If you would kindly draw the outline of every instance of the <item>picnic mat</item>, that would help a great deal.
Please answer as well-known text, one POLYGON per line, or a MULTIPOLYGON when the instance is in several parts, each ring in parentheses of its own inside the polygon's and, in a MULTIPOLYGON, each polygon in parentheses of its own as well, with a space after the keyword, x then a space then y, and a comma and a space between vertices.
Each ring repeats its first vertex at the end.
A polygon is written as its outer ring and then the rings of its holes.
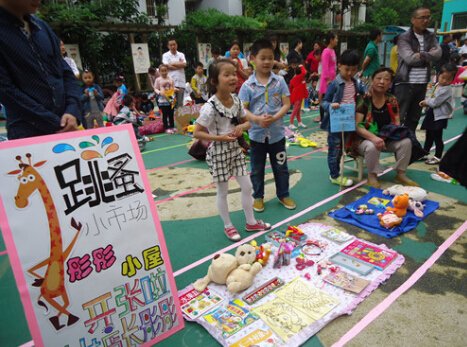
MULTIPOLYGON (((221 345, 237 347, 248 346, 299 346, 314 335, 331 321, 344 314, 349 314, 382 283, 386 281, 405 261, 404 257, 396 252, 388 249, 383 245, 372 245, 386 254, 387 264, 380 268, 370 266, 370 272, 364 276, 343 266, 331 266, 326 260, 349 249, 353 244, 370 243, 358 239, 351 235, 347 242, 332 241, 324 235, 334 231, 333 227, 316 223, 307 223, 299 226, 308 238, 325 244, 322 253, 313 256, 307 255, 306 259, 311 259, 316 263, 301 270, 296 269, 296 258, 292 257, 290 265, 273 268, 274 259, 277 248, 273 247, 270 259, 264 268, 257 274, 251 287, 243 292, 235 294, 229 293, 224 285, 210 283, 207 289, 202 293, 197 292, 191 285, 179 291, 179 295, 183 313, 186 320, 195 322, 203 326, 221 345), (279 278, 285 284, 248 306, 245 298, 273 278, 279 278), (327 267, 323 268, 321 274, 317 273, 318 262, 323 265, 327 263, 327 267), (344 290, 342 286, 361 287, 356 290, 344 290), (347 279, 333 280, 339 274, 345 274, 347 279), (340 287, 329 282, 340 282, 340 287), (338 271, 334 273, 331 268, 338 271)), ((377 259, 378 265, 384 263, 383 257, 377 259)))
POLYGON ((380 225, 377 215, 377 213, 384 212, 385 207, 372 204, 368 202, 373 198, 389 200, 387 206, 393 206, 390 201, 394 197, 389 195, 384 195, 382 190, 374 188, 371 188, 369 193, 354 202, 349 204, 342 208, 335 211, 330 212, 329 216, 338 220, 354 225, 367 231, 387 238, 392 238, 409 231, 417 227, 418 223, 439 208, 439 203, 434 201, 424 200, 423 203, 425 206, 424 211, 424 217, 420 218, 414 215, 413 211, 408 211, 401 224, 391 229, 387 229, 380 225), (365 204, 376 212, 372 215, 359 215, 354 212, 361 204, 365 204))

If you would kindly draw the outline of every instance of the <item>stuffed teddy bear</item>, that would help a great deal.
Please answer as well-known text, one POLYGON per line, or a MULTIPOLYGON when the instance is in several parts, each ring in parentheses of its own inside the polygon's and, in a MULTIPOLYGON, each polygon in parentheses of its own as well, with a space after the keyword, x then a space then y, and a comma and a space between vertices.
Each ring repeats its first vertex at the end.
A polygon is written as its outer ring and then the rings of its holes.
POLYGON ((386 211, 392 211, 399 217, 403 217, 406 215, 408 206, 409 206, 409 195, 406 193, 403 194, 395 196, 392 201, 394 207, 386 207, 386 211))
POLYGON ((411 198, 409 198, 409 203, 408 210, 410 210, 414 212, 415 216, 422 218, 424 217, 424 212, 423 212, 425 205, 420 201, 415 200, 411 198))
POLYGON ((410 186, 396 185, 394 185, 384 190, 383 189, 383 194, 388 195, 399 195, 404 193, 408 193, 409 197, 417 201, 423 201, 426 199, 427 193, 423 188, 410 186))
POLYGON ((227 253, 219 254, 215 255, 209 268, 206 276, 194 282, 193 286, 197 291, 202 292, 208 285, 211 281, 218 284, 226 284, 229 291, 235 293, 246 289, 250 287, 253 281, 254 277, 262 268, 261 264, 255 262, 256 258, 256 252, 255 247, 249 244, 244 244, 236 249, 235 256, 227 253))
POLYGON ((386 211, 383 213, 378 213, 377 216, 380 222, 380 225, 388 229, 394 228, 393 227, 401 224, 402 220, 403 219, 399 217, 393 212, 395 211, 386 211))

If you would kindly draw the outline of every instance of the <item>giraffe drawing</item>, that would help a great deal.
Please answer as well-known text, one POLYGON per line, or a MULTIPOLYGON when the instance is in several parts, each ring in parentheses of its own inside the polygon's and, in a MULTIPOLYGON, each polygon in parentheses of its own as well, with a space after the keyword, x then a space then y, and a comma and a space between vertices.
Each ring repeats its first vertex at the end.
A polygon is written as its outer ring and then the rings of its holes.
POLYGON ((19 162, 19 169, 7 173, 10 175, 17 175, 20 184, 15 198, 15 203, 18 208, 25 208, 29 203, 29 197, 37 190, 40 195, 46 211, 50 235, 50 253, 48 258, 31 267, 28 271, 35 279, 31 286, 40 287, 40 294, 38 298, 38 305, 44 307, 48 313, 46 302, 57 310, 58 314, 49 319, 56 330, 62 329, 65 325, 60 324, 59 316, 63 314, 68 317, 66 325, 70 326, 78 321, 80 318, 72 314, 67 310, 70 303, 64 282, 65 278, 64 269, 64 264, 78 238, 82 225, 73 218, 71 220, 71 226, 77 231, 67 248, 63 251, 63 244, 60 225, 57 212, 51 195, 45 181, 35 168, 43 165, 46 161, 42 161, 32 164, 31 153, 26 154, 28 163, 23 162, 21 156, 15 157, 19 162), (36 270, 46 267, 45 274, 41 275, 36 270), (63 303, 56 299, 61 298, 63 303))

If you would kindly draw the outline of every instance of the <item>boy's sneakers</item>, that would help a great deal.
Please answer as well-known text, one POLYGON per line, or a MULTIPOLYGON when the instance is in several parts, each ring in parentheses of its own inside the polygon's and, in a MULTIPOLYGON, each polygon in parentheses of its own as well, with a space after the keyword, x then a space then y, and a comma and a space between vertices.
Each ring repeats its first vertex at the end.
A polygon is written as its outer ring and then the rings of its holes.
POLYGON ((259 212, 263 212, 264 210, 264 200, 261 198, 256 198, 258 199, 254 199, 253 206, 254 211, 259 212))
POLYGON ((265 231, 271 229, 271 224, 263 222, 262 220, 258 220, 257 219, 256 224, 246 224, 245 229, 246 231, 251 232, 265 231))
POLYGON ((241 237, 236 228, 232 225, 231 226, 225 227, 224 226, 224 231, 225 235, 231 240, 234 241, 238 241, 242 238, 241 237))
POLYGON ((347 187, 351 186, 353 185, 353 181, 350 179, 342 175, 334 179, 331 176, 330 179, 331 183, 342 186, 347 187))
POLYGON ((290 210, 294 210, 296 208, 296 204, 294 200, 292 198, 288 197, 285 197, 279 200, 282 205, 286 208, 290 210))
POLYGON ((290 124, 289 127, 289 129, 294 130, 298 129, 297 128, 294 124, 290 124))
POLYGON ((307 127, 304 123, 300 122, 298 123, 298 127, 303 128, 307 128, 307 127))
POLYGON ((434 157, 425 160, 425 164, 430 165, 435 165, 439 164, 441 160, 435 156, 432 156, 434 157))

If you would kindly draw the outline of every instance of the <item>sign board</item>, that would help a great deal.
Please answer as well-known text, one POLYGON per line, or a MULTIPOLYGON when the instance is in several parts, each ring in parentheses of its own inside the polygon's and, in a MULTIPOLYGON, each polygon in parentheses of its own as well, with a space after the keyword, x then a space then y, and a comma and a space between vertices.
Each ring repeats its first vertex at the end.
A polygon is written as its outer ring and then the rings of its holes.
POLYGON ((146 74, 150 66, 150 61, 148 47, 148 43, 132 43, 131 46, 132 56, 133 60, 134 70, 136 74, 146 74))
POLYGON ((198 43, 197 47, 198 51, 198 60, 204 65, 204 69, 206 69, 209 61, 212 57, 211 48, 211 44, 209 43, 198 43))
POLYGON ((288 42, 280 42, 279 45, 279 49, 281 53, 281 58, 286 59, 286 58, 289 53, 289 46, 288 42))
POLYGON ((161 226, 156 212, 144 166, 131 125, 124 125, 4 142, 0 144, 0 158, 2 165, 0 176, 0 225, 35 346, 151 346, 179 330, 184 326, 174 280, 161 226))
POLYGON ((84 70, 83 69, 82 63, 80 55, 79 46, 78 44, 66 44, 64 45, 67 53, 67 56, 73 59, 80 70, 84 70))
POLYGON ((252 42, 248 42, 243 44, 243 52, 246 60, 248 61, 250 60, 251 48, 251 47, 253 44, 252 42))
POLYGON ((356 127, 355 122, 355 104, 340 104, 340 107, 336 109, 330 108, 330 128, 332 133, 337 132, 355 131, 356 127))

